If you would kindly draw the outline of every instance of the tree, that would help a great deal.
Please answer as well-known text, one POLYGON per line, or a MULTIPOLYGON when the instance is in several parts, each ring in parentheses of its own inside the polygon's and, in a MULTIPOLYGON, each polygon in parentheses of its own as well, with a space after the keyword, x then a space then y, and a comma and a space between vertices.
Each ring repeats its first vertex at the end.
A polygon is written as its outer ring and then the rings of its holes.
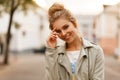
POLYGON ((8 64, 9 56, 9 47, 11 35, 11 27, 13 20, 14 14, 17 9, 19 9, 25 12, 30 8, 35 8, 32 10, 34 10, 39 7, 33 0, 0 0, 0 8, 1 6, 0 11, 1 16, 2 14, 2 12, 6 12, 9 13, 10 16, 9 21, 7 32, 6 37, 6 43, 5 47, 6 45, 4 53, 4 58, 3 62, 4 64, 8 64))

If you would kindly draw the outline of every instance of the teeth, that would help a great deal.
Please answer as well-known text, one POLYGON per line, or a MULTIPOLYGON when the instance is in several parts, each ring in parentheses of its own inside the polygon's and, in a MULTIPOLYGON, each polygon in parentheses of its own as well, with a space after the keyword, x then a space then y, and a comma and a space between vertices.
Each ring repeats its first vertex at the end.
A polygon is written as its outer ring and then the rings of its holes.
POLYGON ((69 33, 65 36, 70 36, 70 33, 69 33))
POLYGON ((70 35, 71 34, 67 34, 65 39, 68 39, 70 35))
POLYGON ((71 34, 72 33, 67 33, 64 37, 65 40, 69 38, 71 34))

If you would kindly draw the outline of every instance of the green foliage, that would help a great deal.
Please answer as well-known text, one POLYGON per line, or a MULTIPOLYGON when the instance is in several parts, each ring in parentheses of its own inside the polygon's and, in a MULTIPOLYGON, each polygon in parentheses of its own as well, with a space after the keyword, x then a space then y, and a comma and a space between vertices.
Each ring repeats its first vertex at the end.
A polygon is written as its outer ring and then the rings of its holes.
POLYGON ((19 8, 21 9, 19 10, 26 11, 29 9, 33 8, 34 11, 37 7, 38 9, 38 6, 35 2, 34 0, 0 0, 0 14, 1 12, 5 12, 9 13, 11 10, 12 9, 14 11, 19 8), (12 4, 13 4, 13 5, 12 6, 12 4))

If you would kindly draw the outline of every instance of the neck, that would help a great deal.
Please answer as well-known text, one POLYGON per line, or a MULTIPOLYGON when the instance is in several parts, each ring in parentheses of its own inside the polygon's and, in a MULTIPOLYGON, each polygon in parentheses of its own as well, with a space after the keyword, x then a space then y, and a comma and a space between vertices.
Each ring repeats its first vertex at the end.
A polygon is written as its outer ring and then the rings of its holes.
POLYGON ((79 37, 79 39, 77 39, 71 43, 66 43, 66 49, 67 51, 80 50, 82 46, 82 41, 79 37))

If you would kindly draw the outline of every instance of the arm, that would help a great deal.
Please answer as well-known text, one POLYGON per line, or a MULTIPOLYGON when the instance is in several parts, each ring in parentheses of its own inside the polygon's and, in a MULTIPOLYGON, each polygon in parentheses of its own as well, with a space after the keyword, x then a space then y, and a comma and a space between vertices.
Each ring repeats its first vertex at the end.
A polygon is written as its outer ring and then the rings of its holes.
POLYGON ((95 64, 93 75, 93 79, 91 80, 104 80, 104 57, 103 50, 99 47, 97 51, 96 59, 95 64))
POLYGON ((53 80, 52 77, 52 69, 51 69, 54 64, 54 54, 56 51, 56 49, 46 48, 46 54, 45 52, 46 56, 45 55, 46 60, 45 58, 46 62, 45 73, 45 80, 53 80))
POLYGON ((50 35, 49 35, 47 40, 46 41, 46 48, 47 46, 46 50, 45 55, 46 53, 46 68, 45 73, 46 71, 45 77, 46 79, 44 80, 54 80, 53 77, 54 77, 53 72, 54 68, 53 67, 55 63, 56 47, 57 41, 57 33, 55 32, 55 28, 51 31, 50 35))

